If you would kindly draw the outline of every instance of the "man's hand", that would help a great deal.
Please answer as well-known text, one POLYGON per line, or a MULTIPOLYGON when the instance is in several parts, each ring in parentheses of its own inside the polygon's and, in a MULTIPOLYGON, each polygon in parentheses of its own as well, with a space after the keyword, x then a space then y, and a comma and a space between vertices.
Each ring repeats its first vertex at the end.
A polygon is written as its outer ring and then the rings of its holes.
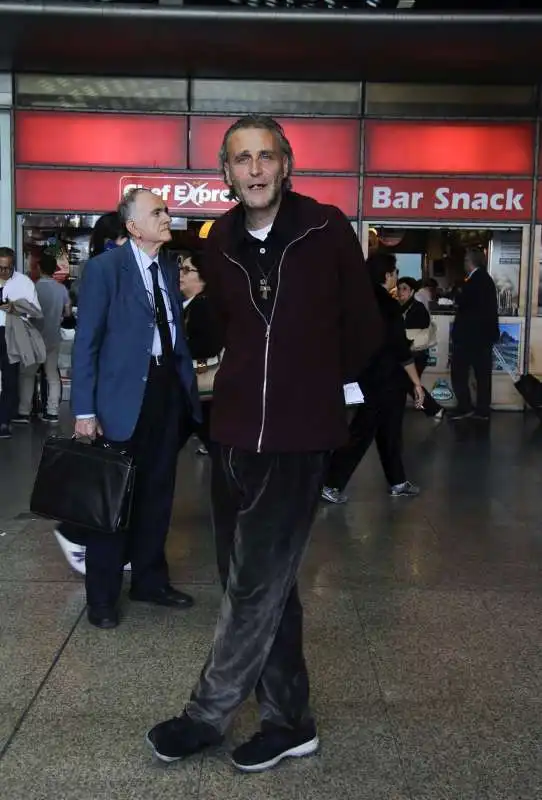
POLYGON ((82 419, 76 419, 74 432, 76 438, 87 438, 94 440, 98 436, 103 436, 103 429, 95 417, 82 419))

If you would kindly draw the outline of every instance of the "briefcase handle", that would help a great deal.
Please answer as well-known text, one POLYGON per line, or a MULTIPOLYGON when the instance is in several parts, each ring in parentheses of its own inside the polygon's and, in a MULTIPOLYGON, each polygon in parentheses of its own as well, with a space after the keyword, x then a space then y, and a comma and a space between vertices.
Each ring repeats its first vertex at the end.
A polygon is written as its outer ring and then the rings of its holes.
POLYGON ((98 437, 94 439, 86 436, 78 436, 74 433, 71 437, 72 441, 77 441, 90 446, 99 447, 106 449, 114 450, 121 455, 130 455, 127 449, 117 449, 112 447, 111 443, 106 440, 102 437, 98 437))

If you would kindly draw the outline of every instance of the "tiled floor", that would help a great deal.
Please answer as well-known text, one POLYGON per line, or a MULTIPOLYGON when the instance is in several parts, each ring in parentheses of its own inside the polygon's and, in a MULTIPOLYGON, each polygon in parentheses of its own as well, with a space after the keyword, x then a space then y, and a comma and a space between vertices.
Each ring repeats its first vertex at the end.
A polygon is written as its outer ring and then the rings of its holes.
POLYGON ((283 800, 538 800, 542 795, 541 723, 542 709, 542 470, 542 432, 533 418, 515 414, 495 415, 489 431, 472 423, 435 425, 411 412, 406 418, 406 446, 410 477, 422 484, 423 494, 415 499, 388 499, 376 455, 372 451, 353 480, 349 506, 320 508, 301 581, 306 611, 306 648, 322 745, 319 755, 258 776, 242 776, 229 765, 227 751, 257 726, 257 710, 251 702, 241 711, 224 749, 167 767, 153 762, 142 738, 147 727, 179 710, 197 676, 210 643, 220 594, 216 579, 207 500, 208 464, 188 447, 181 459, 177 499, 168 549, 174 582, 191 590, 198 603, 191 612, 181 613, 124 602, 122 626, 111 632, 95 631, 85 620, 83 583, 66 565, 46 522, 26 518, 30 485, 43 439, 43 428, 17 430, 14 440, 0 443, 0 796, 4 800, 283 800))

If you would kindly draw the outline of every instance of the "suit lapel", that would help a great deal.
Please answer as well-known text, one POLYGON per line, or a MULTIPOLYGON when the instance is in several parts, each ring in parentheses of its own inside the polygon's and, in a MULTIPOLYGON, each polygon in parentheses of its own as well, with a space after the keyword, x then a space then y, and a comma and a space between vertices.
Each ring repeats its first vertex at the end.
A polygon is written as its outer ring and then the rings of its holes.
POLYGON ((149 316, 153 315, 147 291, 141 275, 140 267, 134 255, 130 241, 129 239, 121 248, 123 257, 122 260, 122 267, 130 283, 134 300, 141 304, 145 309, 149 316))

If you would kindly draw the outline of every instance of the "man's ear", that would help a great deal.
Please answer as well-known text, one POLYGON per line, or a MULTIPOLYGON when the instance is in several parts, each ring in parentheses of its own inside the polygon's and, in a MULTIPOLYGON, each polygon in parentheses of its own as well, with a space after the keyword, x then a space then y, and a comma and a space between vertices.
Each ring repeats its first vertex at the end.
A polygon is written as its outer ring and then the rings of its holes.
POLYGON ((223 166, 224 172, 224 177, 226 185, 231 188, 232 184, 230 170, 229 166, 226 162, 223 166))

